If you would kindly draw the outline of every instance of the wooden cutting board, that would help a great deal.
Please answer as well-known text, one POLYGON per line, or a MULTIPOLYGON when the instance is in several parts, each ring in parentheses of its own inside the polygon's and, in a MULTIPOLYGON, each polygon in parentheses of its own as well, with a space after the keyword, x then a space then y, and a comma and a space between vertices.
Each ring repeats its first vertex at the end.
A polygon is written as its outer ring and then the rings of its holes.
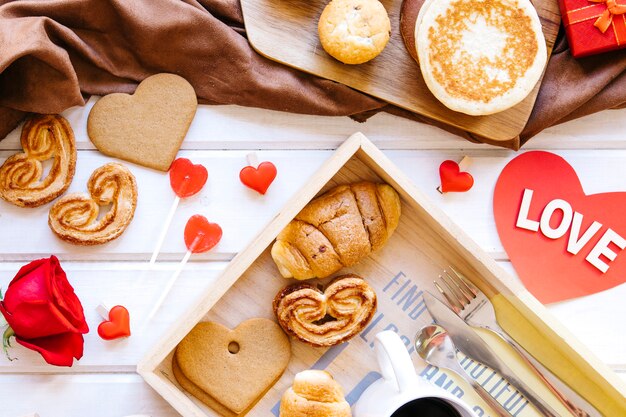
MULTIPOLYGON (((511 109, 490 116, 471 116, 452 111, 439 102, 430 92, 424 82, 418 65, 409 55, 404 45, 399 28, 402 0, 382 0, 391 20, 392 34, 389 44, 380 56, 370 62, 355 66, 342 64, 326 54, 319 42, 317 31, 318 19, 328 0, 241 0, 245 25, 249 41, 255 50, 268 58, 309 73, 341 83, 408 110, 465 130, 475 135, 494 141, 508 141, 517 137, 527 123, 539 90, 539 83, 526 99, 511 109)), ((560 14, 556 0, 533 0, 542 24, 549 55, 552 50, 559 28, 560 14)))

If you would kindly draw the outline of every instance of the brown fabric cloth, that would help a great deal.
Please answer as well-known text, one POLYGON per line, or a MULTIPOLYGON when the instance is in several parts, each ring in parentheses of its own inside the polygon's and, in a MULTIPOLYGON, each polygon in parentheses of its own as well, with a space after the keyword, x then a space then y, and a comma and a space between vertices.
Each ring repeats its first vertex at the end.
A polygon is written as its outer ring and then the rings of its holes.
MULTIPOLYGON (((349 116, 362 120, 381 110, 429 123, 426 118, 402 110, 337 83, 308 75, 266 59, 253 51, 245 38, 242 14, 238 0, 0 0, 0 139, 12 130, 27 112, 58 113, 71 106, 84 104, 84 97, 93 94, 102 95, 114 92, 133 92, 138 82, 153 73, 170 72, 183 76, 194 86, 200 102, 212 104, 234 104, 307 114, 349 116)), ((604 109, 626 104, 626 50, 580 60, 571 59, 565 39, 562 35, 548 68, 537 104, 521 138, 522 143, 546 127, 604 109)), ((517 148, 521 141, 512 141, 505 146, 517 148)), ((442 126, 447 129, 471 139, 466 133, 442 126)))

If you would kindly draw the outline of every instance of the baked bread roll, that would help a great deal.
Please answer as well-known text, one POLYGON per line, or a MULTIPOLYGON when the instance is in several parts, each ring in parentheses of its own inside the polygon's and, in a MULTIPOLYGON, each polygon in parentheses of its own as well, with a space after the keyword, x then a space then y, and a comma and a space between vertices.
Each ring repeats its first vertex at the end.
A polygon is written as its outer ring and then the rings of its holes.
POLYGON ((353 265, 371 253, 381 248, 397 227, 401 211, 399 196, 390 185, 362 182, 337 187, 311 201, 279 235, 271 250, 271 254, 282 276, 286 278, 307 279, 316 277, 324 278, 344 267, 353 265))
POLYGON ((307 370, 296 374, 294 379, 293 386, 288 389, 282 397, 280 405, 280 417, 351 417, 351 411, 350 406, 345 399, 342 388, 333 378, 328 372, 319 370, 307 370))
POLYGON ((372 287, 360 277, 354 274, 348 274, 337 278, 323 291, 317 287, 304 283, 289 286, 281 290, 276 296, 273 303, 273 308, 279 324, 287 334, 294 336, 301 341, 316 347, 329 347, 345 342, 358 334, 366 327, 373 317, 377 306, 377 296, 372 287))
POLYGON ((322 47, 329 55, 346 64, 361 64, 371 60, 381 53, 390 39, 391 27, 388 15, 382 3, 377 0, 332 0, 323 10, 318 23, 318 33, 322 47))

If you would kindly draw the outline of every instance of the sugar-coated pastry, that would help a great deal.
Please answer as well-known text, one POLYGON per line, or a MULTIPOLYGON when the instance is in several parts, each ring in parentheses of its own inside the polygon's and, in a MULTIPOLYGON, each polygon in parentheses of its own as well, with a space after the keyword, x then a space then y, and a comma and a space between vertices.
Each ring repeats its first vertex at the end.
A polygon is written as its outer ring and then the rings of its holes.
POLYGON ((344 397, 343 389, 333 378, 328 372, 320 370, 305 370, 295 375, 293 385, 283 394, 280 405, 280 412, 279 417, 351 417, 351 411, 350 406, 344 397))
POLYGON ((390 185, 363 182, 337 187, 310 202, 278 236, 271 250, 271 254, 282 276, 286 278, 307 279, 316 277, 323 278, 329 276, 343 267, 353 265, 371 253, 381 248, 397 227, 401 210, 399 195, 390 185))
POLYGON ((133 218, 137 202, 137 188, 135 177, 124 165, 117 163, 108 163, 95 170, 92 174, 87 185, 89 194, 79 193, 68 194, 56 202, 50 209, 48 223, 53 232, 60 238, 68 242, 79 245, 94 245, 106 243, 120 236, 126 229, 133 218), (109 211, 98 220, 100 207, 110 205, 109 211))
POLYGON ((37 207, 45 204, 57 198, 67 190, 74 176, 77 156, 73 131, 67 120, 58 115, 36 115, 27 120, 23 127, 21 135, 21 145, 24 152, 9 157, 0 168, 0 198, 10 203, 23 207, 37 207), (42 179, 43 171, 42 162, 53 158, 51 167, 47 176, 42 179))
POLYGON ((277 294, 273 303, 273 309, 280 325, 285 332, 295 337, 301 341, 317 347, 325 347, 337 345, 348 340, 356 335, 367 326, 376 311, 377 303, 376 294, 371 286, 360 277, 354 274, 349 274, 338 277, 323 291, 313 285, 305 284, 297 284, 286 287, 277 294))
POLYGON ((383 5, 377 0, 332 0, 324 9, 318 23, 318 31, 321 44, 325 51, 336 59, 347 64, 361 64, 374 58, 381 53, 389 41, 391 28, 388 15, 383 5))

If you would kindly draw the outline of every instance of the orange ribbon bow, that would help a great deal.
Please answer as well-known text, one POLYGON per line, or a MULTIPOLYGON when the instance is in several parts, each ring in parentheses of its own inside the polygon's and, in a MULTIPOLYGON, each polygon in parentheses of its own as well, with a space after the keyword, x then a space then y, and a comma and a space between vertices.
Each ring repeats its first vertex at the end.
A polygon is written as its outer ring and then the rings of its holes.
POLYGON ((606 3, 607 8, 598 18, 594 24, 603 34, 609 28, 613 22, 613 16, 626 14, 626 5, 618 4, 616 0, 588 0, 594 3, 606 3))

